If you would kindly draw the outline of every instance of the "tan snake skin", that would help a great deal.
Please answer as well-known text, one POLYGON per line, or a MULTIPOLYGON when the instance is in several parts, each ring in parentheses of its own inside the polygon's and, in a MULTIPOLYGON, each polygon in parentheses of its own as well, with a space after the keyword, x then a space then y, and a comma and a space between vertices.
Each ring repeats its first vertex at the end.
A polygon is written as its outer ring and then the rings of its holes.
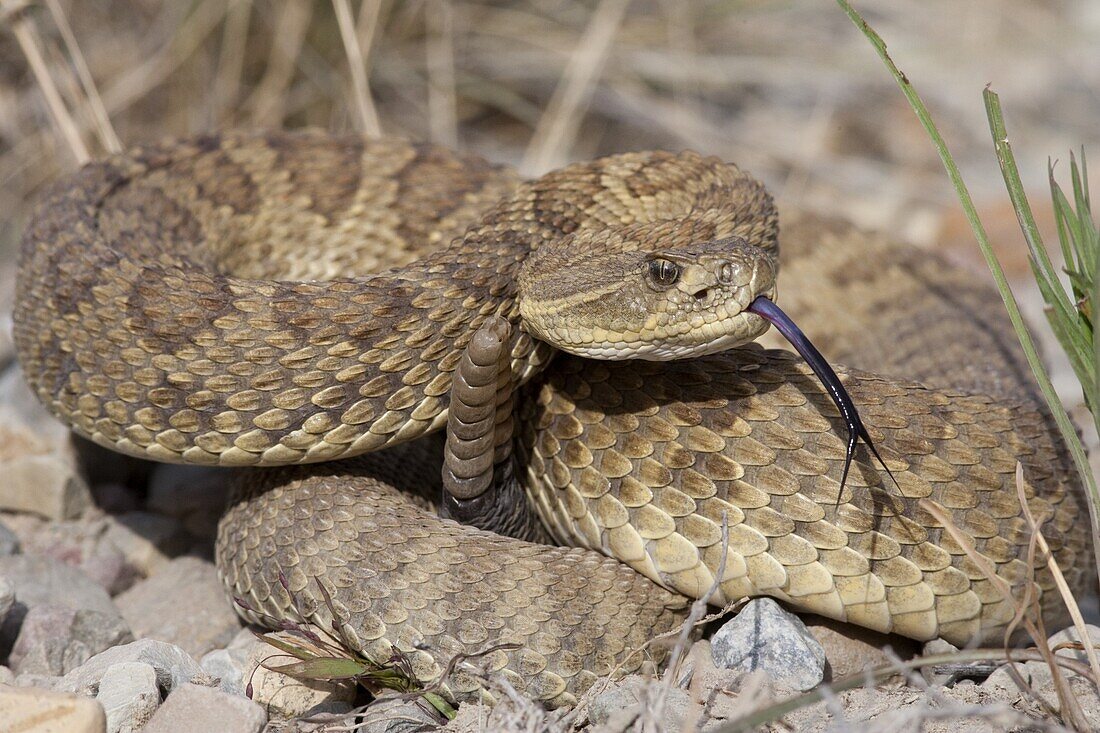
MULTIPOLYGON (((636 646, 682 619, 686 601, 626 567, 690 596, 708 588, 719 565, 723 515, 731 528, 720 597, 771 594, 798 608, 923 640, 940 636, 959 643, 998 633, 1012 614, 980 570, 921 507, 924 500, 943 506, 1019 595, 1026 580, 1026 533, 1012 477, 1018 459, 1034 489, 1030 504, 1074 589, 1092 577, 1087 512, 1064 449, 1026 386, 1027 374, 993 292, 927 254, 901 248, 819 218, 798 217, 784 224, 780 299, 831 358, 929 383, 935 387, 839 368, 899 486, 885 482, 863 452, 838 501, 843 446, 838 415, 808 370, 789 354, 752 347, 676 363, 592 362, 559 356, 543 380, 524 388, 516 446, 525 487, 555 538, 614 555, 528 544, 440 520, 389 486, 432 492, 433 469, 411 468, 390 451, 336 465, 325 476, 301 466, 251 474, 223 521, 217 547, 219 568, 232 592, 265 614, 284 615, 291 603, 278 581, 281 572, 305 611, 329 623, 317 584, 329 588, 353 644, 383 662, 394 644, 409 654, 422 681, 436 680, 451 657, 506 641, 522 648, 495 651, 484 661, 529 694, 552 705, 567 704, 636 646)), ((564 237, 653 231, 672 242, 738 236, 766 242, 775 220, 760 217, 762 190, 734 167, 693 155, 631 154, 573 166, 519 187, 508 171, 426 146, 277 134, 228 136, 155 146, 87 167, 46 196, 25 234, 17 299, 15 339, 26 376, 43 402, 78 432, 116 450, 157 460, 230 465, 280 465, 346 457, 408 441, 445 423, 450 376, 474 330, 491 314, 517 321, 515 274, 529 252, 564 237), (371 278, 379 263, 410 261, 427 249, 425 259, 371 278)), ((514 382, 522 383, 544 366, 552 350, 521 333, 512 349, 514 382)), ((480 689, 477 678, 459 671, 444 688, 459 699, 480 689)), ((1042 568, 1035 578, 1052 610, 1051 578, 1042 568)))

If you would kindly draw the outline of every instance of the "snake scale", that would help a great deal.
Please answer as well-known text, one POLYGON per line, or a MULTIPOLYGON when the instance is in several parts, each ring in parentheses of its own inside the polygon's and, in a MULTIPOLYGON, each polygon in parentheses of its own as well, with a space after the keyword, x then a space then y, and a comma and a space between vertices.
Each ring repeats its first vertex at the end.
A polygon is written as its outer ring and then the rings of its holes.
MULTIPOLYGON (((733 166, 692 154, 633 153, 577 164, 524 183, 508 169, 427 145, 339 138, 316 133, 253 133, 203 137, 139 148, 83 168, 44 195, 24 235, 15 316, 15 340, 25 375, 43 404, 80 434, 120 452, 160 461, 277 468, 248 471, 220 525, 216 561, 231 594, 247 601, 250 619, 292 613, 280 574, 302 610, 324 626, 333 621, 318 586, 323 582, 350 644, 382 662, 401 648, 422 681, 437 680, 452 657, 510 641, 481 662, 547 705, 564 705, 612 668, 636 669, 645 654, 625 654, 684 619, 687 600, 708 590, 723 567, 714 603, 755 594, 875 630, 963 643, 1000 634, 1013 613, 995 585, 925 508, 932 501, 946 511, 1018 596, 1028 583, 1028 529, 1016 497, 1015 462, 1024 465, 1029 503, 1073 588, 1084 588, 1093 572, 1084 497, 1056 432, 1028 384, 1028 372, 994 292, 932 254, 896 245, 821 216, 784 215, 780 285, 786 306, 831 358, 866 369, 837 368, 896 483, 888 481, 862 448, 842 490, 839 479, 845 451, 839 414, 807 367, 791 353, 750 346, 680 362, 592 361, 558 353, 520 327, 509 345, 510 381, 517 386, 516 474, 551 535, 570 549, 523 542, 440 519, 430 508, 439 468, 408 458, 405 444, 446 424, 452 375, 474 331, 495 316, 520 324, 516 279, 532 252, 549 262, 562 239, 584 254, 621 240, 659 249, 738 237, 775 252, 777 221, 763 187, 733 166)), ((586 266, 558 273, 557 298, 584 292, 616 277, 586 266)), ((459 699, 481 690, 478 678, 460 669, 447 678, 445 691, 459 699)), ((1057 614, 1050 574, 1041 566, 1033 576, 1047 610, 1057 614)))

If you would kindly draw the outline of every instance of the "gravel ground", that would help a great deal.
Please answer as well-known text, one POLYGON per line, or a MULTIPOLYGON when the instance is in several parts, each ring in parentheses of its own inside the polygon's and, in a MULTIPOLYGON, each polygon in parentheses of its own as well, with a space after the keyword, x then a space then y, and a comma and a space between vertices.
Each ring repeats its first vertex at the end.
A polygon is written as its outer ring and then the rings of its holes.
MULTIPOLYGON (((77 157, 55 132, 38 83, 20 49, 20 30, 33 35, 92 156, 107 148, 81 95, 50 6, 63 8, 123 144, 229 126, 355 127, 356 114, 332 9, 328 3, 131 0, 45 3, 23 14, 11 0, 0 0, 0 380, 0 727, 54 715, 64 731, 312 730, 365 700, 349 684, 301 684, 256 665, 271 651, 242 626, 225 599, 211 561, 213 531, 224 496, 218 471, 142 465, 76 442, 33 402, 13 364, 9 330, 16 242, 31 201, 53 179, 76 166, 77 157)), ((940 252, 989 277, 932 147, 867 42, 832 3, 793 1, 674 2, 451 2, 384 3, 371 51, 371 84, 383 131, 459 145, 535 174, 565 162, 628 149, 689 147, 734 160, 761 176, 783 204, 838 214, 940 252)), ((1024 245, 1003 191, 980 98, 986 82, 1001 94, 1017 156, 1045 230, 1051 232, 1045 161, 1100 144, 1100 6, 1088 0, 1035 3, 1024 0, 875 0, 866 14, 932 109, 956 157, 1049 360, 1057 389, 1083 426, 1090 424, 1078 386, 1042 320, 1042 303, 1029 280, 1024 245)), ((682 668, 660 679, 632 678, 592 691, 570 716, 550 715, 500 689, 503 705, 463 706, 447 730, 709 730, 817 684, 921 653, 920 645, 787 613, 772 602, 754 602, 709 638, 686 649, 682 668)), ((897 676, 881 685, 838 693, 786 716, 789 729, 976 731, 1053 727, 1055 699, 1049 668, 1029 661, 1020 670, 1037 695, 1021 693, 1006 670, 897 676)), ((394 731, 440 723, 422 704, 391 700, 368 709, 361 730, 394 731)), ((1070 680, 1087 720, 1100 729, 1100 701, 1081 676, 1070 680)))

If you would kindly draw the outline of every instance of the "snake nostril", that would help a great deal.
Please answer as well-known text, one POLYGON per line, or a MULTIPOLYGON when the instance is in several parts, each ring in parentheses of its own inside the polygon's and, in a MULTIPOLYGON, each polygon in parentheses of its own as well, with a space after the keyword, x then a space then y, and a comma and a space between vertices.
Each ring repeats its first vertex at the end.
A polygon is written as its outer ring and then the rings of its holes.
POLYGON ((710 292, 710 288, 704 288, 693 293, 693 294, 697 301, 704 301, 708 299, 710 292))

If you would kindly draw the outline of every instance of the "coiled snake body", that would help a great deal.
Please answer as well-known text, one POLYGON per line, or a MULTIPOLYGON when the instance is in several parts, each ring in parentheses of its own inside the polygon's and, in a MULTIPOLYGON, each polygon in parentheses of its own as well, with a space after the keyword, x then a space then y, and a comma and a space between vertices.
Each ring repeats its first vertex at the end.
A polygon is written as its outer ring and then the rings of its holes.
MULTIPOLYGON (((678 362, 596 362, 561 355, 518 399, 515 467, 532 503, 556 540, 603 553, 520 542, 442 520, 398 490, 438 487, 436 472, 386 451, 324 468, 293 466, 250 474, 222 522, 217 545, 218 567, 231 591, 258 612, 285 616, 292 604, 278 576, 319 624, 332 622, 317 585, 327 587, 350 642, 374 659, 387 660, 393 644, 408 654, 420 679, 437 679, 452 656, 515 641, 484 659, 527 693, 552 705, 566 704, 636 647, 683 618, 686 596, 703 594, 725 567, 714 601, 767 594, 800 608, 882 631, 962 642, 998 634, 1013 616, 1009 601, 927 510, 928 501, 943 507, 1018 595, 1028 582, 1028 529, 1016 497, 1015 462, 1023 462, 1031 507, 1073 587, 1083 587, 1091 573, 1087 512, 1062 444, 1036 400, 995 294, 931 255, 893 245, 823 218, 796 216, 782 230, 785 303, 830 357, 917 382, 838 368, 897 484, 886 481, 862 452, 842 491, 843 447, 836 410, 800 359, 754 346, 678 362)), ((333 138, 317 134, 206 137, 145 148, 87 167, 46 195, 24 235, 14 332, 22 366, 39 399, 79 433, 116 450, 156 460, 238 466, 288 465, 348 457, 407 442, 444 425, 453 373, 475 329, 496 315, 518 325, 517 279, 532 251, 550 267, 563 240, 576 259, 627 243, 650 249, 742 238, 770 250, 776 220, 761 186, 736 168, 691 154, 628 154, 573 166, 521 185, 508 170, 427 146, 333 138), (380 262, 401 266, 374 276, 380 262)), ((520 385, 545 366, 553 349, 517 328, 510 350, 511 381, 520 385)), ((550 291, 567 304, 626 272, 586 267, 553 275, 550 291)), ((479 681, 458 671, 445 684, 456 698, 478 691, 479 681)), ((1054 608, 1051 578, 1041 566, 1033 576, 1047 607, 1054 608)))

